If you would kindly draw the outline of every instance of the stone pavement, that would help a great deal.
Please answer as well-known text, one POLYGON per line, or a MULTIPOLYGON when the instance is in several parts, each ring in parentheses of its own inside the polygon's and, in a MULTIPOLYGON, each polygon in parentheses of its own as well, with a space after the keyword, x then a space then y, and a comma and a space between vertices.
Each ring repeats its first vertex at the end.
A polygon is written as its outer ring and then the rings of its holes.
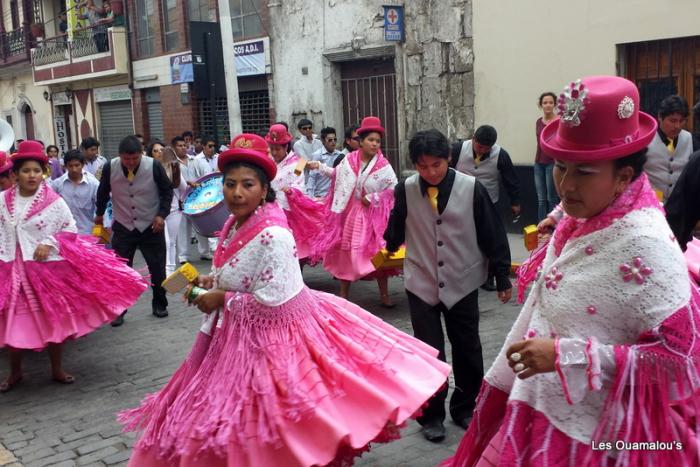
MULTIPOLYGON (((0 396, 0 466, 117 466, 126 465, 135 435, 122 433, 114 415, 119 411, 136 406, 144 395, 155 391, 165 384, 188 352, 200 325, 200 313, 171 296, 168 319, 158 319, 150 314, 150 290, 139 301, 127 315, 125 324, 119 328, 104 327, 85 337, 65 345, 64 358, 66 369, 77 378, 74 385, 61 385, 50 380, 47 352, 25 352, 25 379, 16 389, 0 396)), ((355 462, 359 466, 433 466, 454 452, 464 431, 447 421, 447 439, 439 445, 424 440, 416 423, 412 421, 404 431, 402 439, 385 445, 378 445, 355 462)), ((496 299, 496 294, 480 291, 481 333, 485 364, 487 369, 499 350, 519 308, 513 301, 503 306, 496 299)), ((411 333, 407 302, 401 279, 393 278, 390 282, 391 296, 398 306, 390 310, 378 307, 378 293, 374 282, 361 282, 353 286, 350 299, 402 330, 411 333)), ((304 277, 310 288, 336 293, 337 285, 322 268, 305 268, 304 277)), ((513 236, 511 241, 514 259, 521 259, 525 256, 519 236, 513 236)), ((7 351, 0 350, 0 377, 4 378, 7 371, 7 351)), ((201 272, 208 271, 208 263, 194 262, 201 272)))

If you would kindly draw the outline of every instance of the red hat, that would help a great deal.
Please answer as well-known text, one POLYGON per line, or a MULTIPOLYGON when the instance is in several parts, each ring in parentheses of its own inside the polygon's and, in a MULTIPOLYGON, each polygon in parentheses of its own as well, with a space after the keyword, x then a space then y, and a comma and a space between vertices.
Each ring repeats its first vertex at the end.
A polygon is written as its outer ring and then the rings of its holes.
POLYGON ((281 124, 275 124, 270 127, 268 134, 265 136, 265 140, 268 144, 279 145, 287 145, 293 139, 292 135, 288 132, 286 127, 281 124))
POLYGON ((13 165, 12 161, 5 152, 1 151, 0 152, 0 174, 2 174, 12 169, 13 165))
POLYGON ((372 116, 368 116, 363 119, 360 126, 357 130, 357 134, 360 135, 367 133, 374 132, 378 132, 383 138, 385 130, 381 125, 381 121, 378 117, 372 116))
POLYGON ((26 140, 20 143, 19 143, 17 152, 12 157, 12 161, 27 160, 35 160, 45 165, 49 162, 43 146, 40 142, 31 140, 26 140))
POLYGON ((268 153, 268 146, 264 138, 257 135, 244 133, 235 137, 231 142, 229 149, 220 154, 218 158, 218 164, 219 171, 223 172, 225 166, 231 162, 247 162, 255 165, 261 168, 266 174, 271 182, 276 176, 277 168, 275 163, 268 153))
POLYGON ((655 135, 657 123, 653 117, 639 110, 639 93, 637 88, 630 80, 613 76, 592 76, 573 82, 566 87, 558 100, 559 118, 547 125, 541 133, 540 140, 544 153, 556 159, 574 162, 591 162, 618 159, 632 154, 641 150, 649 145, 655 135))

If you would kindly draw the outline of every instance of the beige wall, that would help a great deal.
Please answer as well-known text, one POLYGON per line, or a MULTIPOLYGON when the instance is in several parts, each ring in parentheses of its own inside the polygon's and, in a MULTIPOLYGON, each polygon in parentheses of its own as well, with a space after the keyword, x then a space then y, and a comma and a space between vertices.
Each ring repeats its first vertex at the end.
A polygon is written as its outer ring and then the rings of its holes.
POLYGON ((28 71, 9 78, 0 79, 0 113, 3 119, 9 114, 12 118, 12 123, 16 139, 27 139, 24 115, 21 110, 26 102, 32 109, 35 137, 47 144, 54 144, 53 124, 50 103, 44 98, 43 93, 49 89, 44 86, 34 86, 32 73, 28 71))
POLYGON ((499 132, 499 143, 508 150, 516 164, 533 164, 535 148, 534 125, 540 115, 536 102, 541 92, 551 90, 558 94, 565 84, 580 77, 596 74, 616 74, 616 45, 631 42, 700 35, 700 0, 633 1, 629 0, 590 0, 579 2, 557 2, 549 0, 514 1, 510 0, 474 0, 473 6, 474 67, 475 77, 475 127, 486 123, 494 125, 499 132))

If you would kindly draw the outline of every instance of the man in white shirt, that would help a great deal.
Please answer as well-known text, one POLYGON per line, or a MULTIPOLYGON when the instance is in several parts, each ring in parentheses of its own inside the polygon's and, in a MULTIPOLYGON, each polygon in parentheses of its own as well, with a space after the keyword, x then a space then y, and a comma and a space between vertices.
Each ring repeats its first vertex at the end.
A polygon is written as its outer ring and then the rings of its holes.
POLYGON ((76 222, 77 228, 79 233, 88 235, 92 233, 93 221, 95 217, 96 199, 99 182, 95 176, 85 170, 84 156, 79 150, 72 150, 64 155, 64 166, 67 172, 50 182, 52 189, 62 197, 68 206, 76 222))
POLYGON ((206 136, 202 138, 203 147, 202 152, 195 157, 194 164, 194 170, 197 178, 200 178, 204 176, 218 171, 217 162, 218 164, 218 153, 215 151, 218 145, 213 137, 206 136))
MULTIPOLYGON (((335 160, 342 154, 336 148, 337 141, 336 130, 330 126, 322 129, 320 135, 323 148, 315 153, 310 160, 317 161, 329 167, 335 167, 335 160)), ((331 181, 330 177, 326 176, 316 169, 310 171, 306 185, 306 192, 309 197, 314 198, 322 198, 326 196, 330 188, 331 181)))
POLYGON ((93 175, 99 180, 102 167, 107 161, 107 159, 99 154, 99 149, 100 143, 95 137, 86 137, 81 143, 81 148, 84 159, 84 169, 93 175))
POLYGON ((313 130, 313 125, 311 121, 307 119, 301 119, 298 124, 298 128, 302 136, 294 144, 293 149, 294 153, 307 160, 311 160, 314 153, 323 149, 323 145, 320 140, 314 137, 313 130))

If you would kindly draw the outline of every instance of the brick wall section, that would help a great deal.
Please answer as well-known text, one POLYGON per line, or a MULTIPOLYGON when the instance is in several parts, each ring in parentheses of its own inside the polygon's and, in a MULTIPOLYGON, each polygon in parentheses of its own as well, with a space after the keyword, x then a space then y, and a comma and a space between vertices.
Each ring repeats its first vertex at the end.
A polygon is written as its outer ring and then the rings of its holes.
POLYGON ((175 85, 165 86, 160 87, 160 95, 165 138, 168 144, 172 137, 186 130, 194 130, 195 114, 195 108, 194 104, 181 105, 180 92, 180 84, 175 85))

